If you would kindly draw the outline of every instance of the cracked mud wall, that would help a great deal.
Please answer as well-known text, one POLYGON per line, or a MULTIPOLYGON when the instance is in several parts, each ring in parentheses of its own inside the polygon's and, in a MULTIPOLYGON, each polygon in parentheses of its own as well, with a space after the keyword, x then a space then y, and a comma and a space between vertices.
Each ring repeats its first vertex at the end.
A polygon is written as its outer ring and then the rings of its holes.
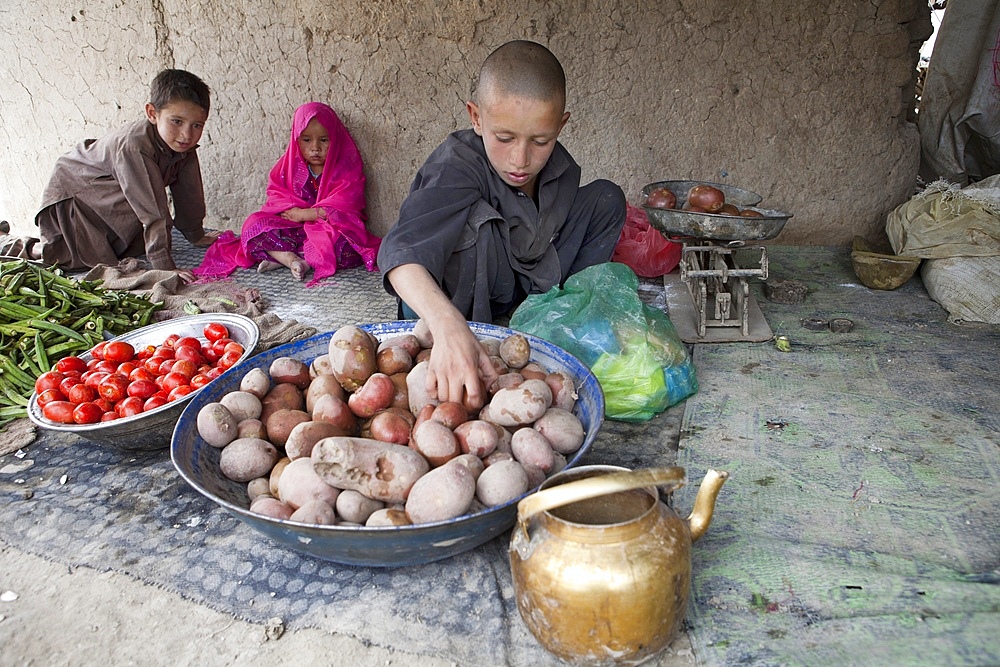
POLYGON ((266 173, 287 144, 292 109, 309 99, 327 102, 339 112, 365 157, 371 230, 381 236, 391 225, 416 169, 448 132, 469 126, 464 107, 480 62, 496 45, 515 38, 533 39, 551 48, 567 70, 570 121, 560 138, 581 165, 586 179, 609 178, 621 184, 634 204, 644 184, 668 178, 724 182, 760 192, 766 206, 794 213, 777 243, 847 245, 854 234, 880 236, 887 213, 911 195, 918 167, 919 143, 911 112, 917 51, 931 29, 926 0, 838 1, 806 4, 791 0, 552 1, 372 0, 364 4, 306 0, 280 2, 231 0, 53 0, 0 11, 0 213, 18 232, 31 233, 33 216, 55 159, 85 137, 94 137, 140 116, 152 76, 166 66, 197 72, 213 90, 213 107, 200 149, 210 226, 234 229, 263 202, 266 173))

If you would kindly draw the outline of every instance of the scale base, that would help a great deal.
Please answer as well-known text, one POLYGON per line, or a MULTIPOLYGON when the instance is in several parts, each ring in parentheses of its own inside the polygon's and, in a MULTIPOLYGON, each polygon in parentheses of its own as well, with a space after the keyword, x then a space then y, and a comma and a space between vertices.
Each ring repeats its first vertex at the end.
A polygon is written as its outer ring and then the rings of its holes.
POLYGON ((772 339, 774 335, 753 295, 749 295, 746 304, 748 320, 748 334, 743 336, 740 326, 707 327, 705 336, 698 336, 698 324, 699 316, 687 285, 682 281, 678 272, 667 273, 663 278, 668 315, 682 341, 686 343, 764 342, 772 339))

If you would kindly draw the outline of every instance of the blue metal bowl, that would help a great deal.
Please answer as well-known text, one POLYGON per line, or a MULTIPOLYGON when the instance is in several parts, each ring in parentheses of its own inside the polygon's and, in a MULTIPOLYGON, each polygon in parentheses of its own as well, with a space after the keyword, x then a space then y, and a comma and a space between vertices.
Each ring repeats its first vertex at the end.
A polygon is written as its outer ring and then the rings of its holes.
MULTIPOLYGON (((510 529, 516 520, 518 498, 502 505, 450 520, 400 527, 364 527, 316 525, 271 518, 250 512, 246 485, 227 479, 219 468, 220 449, 207 445, 197 433, 197 414, 205 404, 219 401, 224 394, 238 390, 241 378, 254 367, 266 370, 278 357, 292 357, 308 363, 328 351, 331 332, 268 350, 248 360, 237 374, 227 374, 208 385, 189 403, 179 419, 173 433, 171 456, 175 468, 190 485, 247 524, 280 544, 325 560, 350 565, 394 567, 421 564, 443 559, 479 546, 510 529)), ((565 371, 574 378, 578 396, 575 413, 582 420, 586 435, 583 445, 573 456, 567 467, 576 465, 590 448, 604 419, 604 398, 598 381, 586 366, 562 349, 534 336, 526 335, 532 350, 531 359, 551 371, 565 371)), ((362 326, 380 340, 412 332, 415 321, 395 321, 362 326)), ((482 323, 469 323, 476 336, 502 340, 514 332, 510 329, 482 323)))

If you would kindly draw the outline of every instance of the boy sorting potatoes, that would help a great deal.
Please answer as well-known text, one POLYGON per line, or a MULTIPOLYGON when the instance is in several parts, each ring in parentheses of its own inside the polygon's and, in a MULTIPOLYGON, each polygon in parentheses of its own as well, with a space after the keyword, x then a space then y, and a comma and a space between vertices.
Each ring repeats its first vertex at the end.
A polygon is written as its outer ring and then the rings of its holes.
POLYGON ((492 364, 467 321, 490 322, 513 311, 528 294, 544 292, 588 266, 609 261, 625 221, 626 203, 621 187, 602 179, 580 187, 581 169, 557 139, 571 115, 565 111, 566 85, 562 65, 546 47, 529 41, 511 41, 499 47, 486 58, 480 70, 475 94, 466 106, 473 128, 453 132, 429 157, 417 174, 395 224, 382 241, 378 261, 387 291, 398 298, 400 317, 423 319, 435 340, 426 384, 431 397, 479 408, 487 398, 486 389, 497 376, 492 364))
POLYGON ((58 159, 43 195, 41 209, 35 217, 41 239, 0 236, 0 252, 39 260, 71 270, 81 270, 101 264, 115 266, 120 258, 146 255, 153 268, 174 271, 187 283, 195 279, 190 270, 177 268, 171 254, 171 227, 176 226, 190 243, 208 247, 218 234, 204 232, 205 205, 201 173, 196 150, 209 113, 210 95, 208 87, 195 75, 183 70, 166 69, 154 77, 143 117, 96 140, 89 138, 58 159), (173 200, 173 215, 168 200, 167 189, 173 200))

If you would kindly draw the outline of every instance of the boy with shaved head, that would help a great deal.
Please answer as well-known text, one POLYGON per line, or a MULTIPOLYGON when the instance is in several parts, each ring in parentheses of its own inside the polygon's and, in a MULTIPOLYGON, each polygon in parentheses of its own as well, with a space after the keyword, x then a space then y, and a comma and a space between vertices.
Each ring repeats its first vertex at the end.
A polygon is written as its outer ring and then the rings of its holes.
POLYGON ((432 153, 417 174, 396 223, 383 240, 378 258, 386 289, 400 301, 400 317, 420 317, 428 324, 434 340, 427 387, 435 397, 481 407, 497 373, 466 321, 491 322, 515 309, 529 293, 542 293, 588 266, 609 261, 625 220, 626 204, 621 187, 602 179, 580 187, 581 170, 557 138, 570 116, 565 110, 565 77, 560 63, 548 49, 531 41, 512 41, 493 51, 482 65, 474 98, 466 106, 473 128, 454 132, 432 153))

